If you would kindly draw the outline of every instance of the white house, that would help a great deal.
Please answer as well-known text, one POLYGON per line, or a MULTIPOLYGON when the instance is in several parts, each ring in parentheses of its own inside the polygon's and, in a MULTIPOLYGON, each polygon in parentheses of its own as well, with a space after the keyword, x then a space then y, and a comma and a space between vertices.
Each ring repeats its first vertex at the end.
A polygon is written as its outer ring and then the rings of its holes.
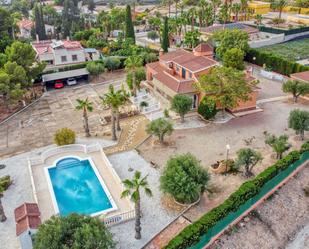
POLYGON ((45 71, 53 69, 61 68, 72 65, 77 64, 83 63, 87 61, 94 60, 98 60, 100 56, 99 52, 95 49, 84 49, 81 44, 77 41, 63 40, 45 40, 41 41, 37 41, 32 43, 32 45, 35 50, 37 54, 37 59, 41 62, 45 62, 47 65, 45 71))

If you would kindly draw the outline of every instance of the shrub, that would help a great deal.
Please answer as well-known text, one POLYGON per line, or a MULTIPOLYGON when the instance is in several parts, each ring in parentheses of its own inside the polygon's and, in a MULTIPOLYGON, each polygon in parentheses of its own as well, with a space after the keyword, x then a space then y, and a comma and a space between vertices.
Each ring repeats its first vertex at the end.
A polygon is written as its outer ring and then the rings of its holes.
POLYGON ((99 63, 92 61, 90 62, 88 62, 86 67, 90 74, 96 76, 97 76, 103 72, 104 72, 104 65, 103 63, 99 63))
POLYGON ((7 175, 0 178, 0 189, 6 190, 12 183, 12 181, 9 175, 7 175))
POLYGON ((59 146, 67 145, 70 144, 74 144, 75 142, 75 132, 72 130, 68 128, 62 128, 55 133, 54 138, 54 142, 59 146))
POLYGON ((198 109, 198 113, 203 117, 208 120, 213 118, 217 113, 216 104, 215 100, 211 97, 207 97, 205 96, 200 103, 198 109))
POLYGON ((115 243, 110 232, 106 227, 103 222, 96 218, 75 214, 71 214, 63 217, 59 216, 53 216, 48 220, 43 223, 39 228, 37 232, 34 237, 34 249, 39 249, 68 248, 72 249, 95 248, 103 248, 110 249, 115 248, 115 243))
POLYGON ((301 152, 302 153, 309 152, 309 141, 305 142, 301 147, 300 153, 301 152))
POLYGON ((121 62, 119 58, 115 57, 107 57, 105 60, 105 64, 106 68, 110 71, 116 70, 120 68, 121 62))
POLYGON ((185 114, 186 114, 191 110, 193 101, 189 96, 180 94, 178 94, 173 97, 171 105, 171 109, 180 115, 181 121, 183 124, 185 114))
POLYGON ((152 121, 147 125, 146 132, 149 134, 157 136, 159 139, 160 143, 163 143, 165 135, 170 135, 173 131, 173 124, 168 120, 164 118, 159 118, 152 121))
POLYGON ((193 155, 188 153, 183 155, 175 156, 169 159, 166 166, 160 179, 160 185, 163 192, 171 194, 175 199, 177 201, 183 203, 192 203, 198 200, 200 193, 204 191, 206 186, 209 181, 209 175, 207 170, 203 169, 199 162, 193 155))

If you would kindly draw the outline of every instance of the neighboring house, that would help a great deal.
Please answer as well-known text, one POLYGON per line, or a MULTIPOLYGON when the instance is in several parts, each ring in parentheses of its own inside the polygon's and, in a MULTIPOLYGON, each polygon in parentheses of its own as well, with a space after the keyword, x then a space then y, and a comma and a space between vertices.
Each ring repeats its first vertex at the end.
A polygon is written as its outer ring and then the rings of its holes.
POLYGON ((41 62, 45 62, 47 65, 45 70, 49 70, 58 68, 62 68, 71 65, 83 63, 87 61, 94 60, 98 60, 100 55, 98 51, 94 49, 84 49, 81 44, 77 41, 63 40, 46 40, 42 41, 37 41, 32 43, 32 45, 35 50, 37 54, 37 59, 41 62))
MULTIPOLYGON (((27 39, 31 38, 31 31, 34 26, 35 23, 32 20, 26 19, 25 18, 21 20, 17 23, 18 29, 19 27, 19 32, 18 36, 22 38, 26 38, 27 39)), ((46 34, 49 36, 52 36, 54 33, 54 26, 46 24, 45 25, 46 34)))
POLYGON ((226 29, 237 29, 245 31, 249 36, 249 40, 251 40, 251 37, 255 37, 259 32, 260 31, 256 28, 246 25, 242 23, 228 23, 226 24, 215 24, 211 26, 205 28, 201 28, 200 31, 202 37, 207 38, 211 36, 215 32, 226 29))
POLYGON ((19 29, 19 35, 17 36, 24 38, 31 38, 31 31, 34 26, 34 22, 28 19, 24 19, 20 20, 17 24, 17 25, 19 29))
MULTIPOLYGON (((181 49, 161 55, 158 62, 150 63, 146 65, 146 80, 142 83, 148 90, 162 101, 168 104, 176 94, 184 94, 191 97, 193 101, 192 109, 196 109, 198 106, 202 98, 205 94, 200 92, 194 87, 194 83, 197 82, 200 76, 208 73, 210 69, 216 66, 219 66, 219 63, 213 59, 213 53, 211 50, 211 46, 207 44, 201 44, 195 48, 193 53, 181 49)), ((244 102, 240 102, 236 108, 232 110, 234 112, 247 110, 256 108, 256 101, 258 93, 258 88, 253 88, 248 101, 244 102)), ((256 79, 248 73, 246 75, 246 80, 249 84, 256 79)))

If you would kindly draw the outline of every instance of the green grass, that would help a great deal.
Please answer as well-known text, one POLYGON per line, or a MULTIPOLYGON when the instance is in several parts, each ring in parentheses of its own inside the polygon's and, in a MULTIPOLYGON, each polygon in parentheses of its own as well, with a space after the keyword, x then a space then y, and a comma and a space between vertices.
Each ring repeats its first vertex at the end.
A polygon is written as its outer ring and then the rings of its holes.
POLYGON ((305 38, 307 39, 296 40, 298 41, 293 41, 281 44, 273 45, 260 48, 257 50, 271 52, 282 57, 291 61, 296 61, 309 58, 309 38, 305 38))

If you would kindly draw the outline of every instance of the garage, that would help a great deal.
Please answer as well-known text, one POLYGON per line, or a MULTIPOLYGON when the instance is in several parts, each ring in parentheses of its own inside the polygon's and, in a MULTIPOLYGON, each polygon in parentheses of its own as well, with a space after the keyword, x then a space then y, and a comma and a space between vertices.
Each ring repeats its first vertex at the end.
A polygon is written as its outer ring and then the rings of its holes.
POLYGON ((84 83, 88 83, 88 79, 89 73, 87 69, 85 68, 80 68, 82 69, 77 69, 68 71, 52 73, 48 74, 42 75, 42 81, 45 86, 47 90, 52 89, 54 89, 56 85, 57 87, 55 88, 61 88, 64 86, 80 84, 84 83))

